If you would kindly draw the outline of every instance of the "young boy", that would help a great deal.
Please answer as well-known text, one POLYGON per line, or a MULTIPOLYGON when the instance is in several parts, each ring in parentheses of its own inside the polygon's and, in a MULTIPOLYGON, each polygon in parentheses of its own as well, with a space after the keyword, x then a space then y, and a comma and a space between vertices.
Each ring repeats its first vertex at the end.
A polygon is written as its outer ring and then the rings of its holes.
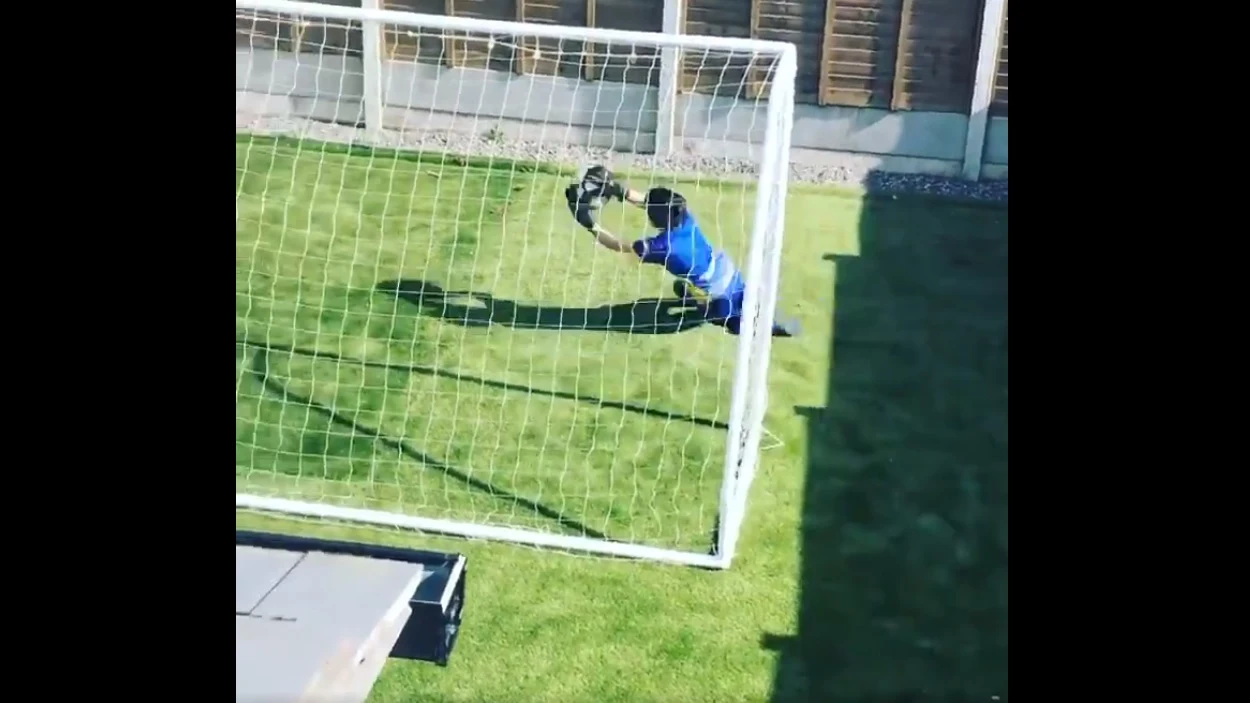
MULTIPOLYGON (((598 243, 609 250, 634 254, 644 263, 661 265, 676 278, 673 291, 684 301, 693 302, 705 319, 735 335, 739 334, 746 287, 742 274, 728 255, 711 244, 681 195, 665 187, 652 188, 644 194, 630 189, 614 180, 611 173, 601 166, 594 166, 587 171, 580 183, 570 185, 565 192, 569 207, 579 224, 595 235, 598 243), (656 235, 636 240, 631 243, 620 240, 596 222, 591 214, 606 199, 613 198, 643 208, 649 221, 658 231, 656 235)), ((799 331, 797 323, 776 321, 771 329, 774 337, 795 337, 799 331)))

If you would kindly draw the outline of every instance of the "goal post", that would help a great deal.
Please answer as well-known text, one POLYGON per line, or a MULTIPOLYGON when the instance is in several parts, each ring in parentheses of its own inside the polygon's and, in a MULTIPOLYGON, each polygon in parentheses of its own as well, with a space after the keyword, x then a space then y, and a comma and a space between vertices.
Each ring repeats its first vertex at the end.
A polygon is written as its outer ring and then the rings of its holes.
MULTIPOLYGON (((724 569, 734 560, 761 451, 773 323, 776 316, 795 88, 796 52, 793 43, 432 15, 379 8, 377 0, 352 7, 285 0, 236 0, 236 509, 518 543, 530 546, 724 569), (685 322, 659 267, 623 267, 575 226, 559 189, 592 162, 606 164, 634 188, 667 185, 686 195, 707 234, 742 266, 746 286, 739 335, 685 322)), ((644 236, 639 219, 605 209, 600 218, 623 239, 644 236)))

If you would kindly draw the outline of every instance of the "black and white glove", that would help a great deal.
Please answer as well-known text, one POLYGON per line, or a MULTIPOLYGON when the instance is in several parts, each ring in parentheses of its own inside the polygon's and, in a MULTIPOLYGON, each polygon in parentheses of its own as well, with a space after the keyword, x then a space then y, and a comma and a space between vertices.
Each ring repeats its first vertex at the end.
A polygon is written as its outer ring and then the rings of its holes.
POLYGON ((615 181, 610 171, 600 165, 589 168, 578 183, 570 184, 565 190, 565 196, 570 211, 579 224, 589 231, 594 232, 598 228, 593 216, 593 211, 599 209, 605 200, 613 198, 624 200, 624 187, 615 181))
POLYGON ((586 197, 580 183, 575 183, 567 186, 565 193, 567 204, 576 221, 584 228, 593 233, 597 226, 593 216, 591 199, 586 197))

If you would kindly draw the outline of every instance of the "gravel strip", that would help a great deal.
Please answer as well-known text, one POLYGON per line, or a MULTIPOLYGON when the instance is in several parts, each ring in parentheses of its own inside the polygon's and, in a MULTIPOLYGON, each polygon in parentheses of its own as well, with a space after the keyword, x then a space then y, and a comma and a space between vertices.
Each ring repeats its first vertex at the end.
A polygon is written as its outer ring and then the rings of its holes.
MULTIPOLYGON (((755 173, 755 164, 751 161, 720 159, 698 154, 680 153, 658 159, 650 155, 621 153, 549 142, 531 142, 497 139, 461 132, 385 132, 375 140, 361 130, 349 126, 291 118, 253 116, 236 112, 236 130, 260 134, 308 137, 322 141, 443 152, 467 156, 530 160, 574 166, 584 166, 593 162, 603 163, 613 168, 657 169, 669 172, 715 174, 719 177, 752 177, 755 173)), ((846 166, 791 164, 791 178, 795 181, 816 184, 842 184, 859 185, 874 193, 895 194, 919 193, 985 201, 1008 202, 1008 184, 1007 180, 975 182, 929 175, 880 172, 868 169, 849 157, 846 166)))

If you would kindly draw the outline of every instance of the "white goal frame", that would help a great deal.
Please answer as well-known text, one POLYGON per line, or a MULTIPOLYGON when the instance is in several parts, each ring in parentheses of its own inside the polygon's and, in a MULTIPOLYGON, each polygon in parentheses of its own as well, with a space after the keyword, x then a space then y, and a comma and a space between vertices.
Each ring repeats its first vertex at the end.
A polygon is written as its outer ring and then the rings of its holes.
POLYGON ((294 16, 362 23, 364 37, 365 112, 366 129, 375 133, 381 129, 382 99, 380 47, 383 24, 447 32, 467 32, 602 43, 643 45, 662 49, 661 92, 675 88, 674 74, 681 50, 742 52, 775 58, 768 90, 764 141, 758 157, 756 208, 745 270, 748 283, 735 365, 715 546, 711 554, 521 529, 242 493, 237 493, 235 508, 473 538, 506 541, 533 546, 726 570, 733 561, 746 512, 747 497, 756 472, 768 399, 767 380, 777 299, 793 118, 797 51, 793 43, 765 40, 641 32, 445 16, 377 9, 377 0, 363 0, 361 9, 287 0, 236 0, 236 8, 294 16))

